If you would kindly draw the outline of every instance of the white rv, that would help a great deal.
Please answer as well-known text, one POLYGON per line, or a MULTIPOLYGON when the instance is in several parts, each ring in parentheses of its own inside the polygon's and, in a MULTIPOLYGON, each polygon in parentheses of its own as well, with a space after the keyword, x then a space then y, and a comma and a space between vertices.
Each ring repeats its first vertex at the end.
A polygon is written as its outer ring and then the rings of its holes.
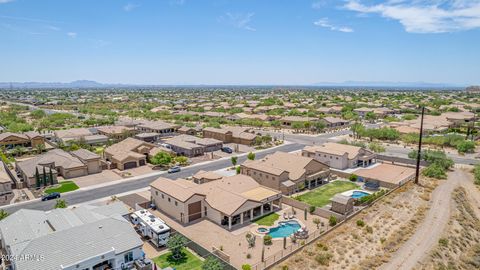
POLYGON ((135 225, 138 225, 139 230, 143 236, 148 237, 153 244, 158 247, 165 246, 169 238, 170 234, 170 227, 161 219, 157 217, 152 214, 147 210, 139 210, 130 215, 131 222, 135 225))

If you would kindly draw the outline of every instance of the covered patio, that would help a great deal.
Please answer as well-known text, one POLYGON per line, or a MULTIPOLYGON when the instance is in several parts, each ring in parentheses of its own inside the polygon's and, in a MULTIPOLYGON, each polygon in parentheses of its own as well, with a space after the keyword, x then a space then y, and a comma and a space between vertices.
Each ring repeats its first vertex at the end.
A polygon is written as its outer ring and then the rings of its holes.
POLYGON ((221 212, 222 218, 221 225, 231 230, 236 227, 243 225, 263 216, 270 214, 270 213, 278 211, 282 209, 281 196, 279 193, 278 195, 274 196, 254 205, 250 208, 246 210, 238 211, 230 215, 221 212))

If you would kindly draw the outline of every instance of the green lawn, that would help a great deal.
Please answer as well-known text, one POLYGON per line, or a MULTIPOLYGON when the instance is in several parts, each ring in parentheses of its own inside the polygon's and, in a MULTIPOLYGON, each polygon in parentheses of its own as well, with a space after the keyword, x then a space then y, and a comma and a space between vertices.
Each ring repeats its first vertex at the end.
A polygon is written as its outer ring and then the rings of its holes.
POLYGON ((272 213, 265 216, 253 221, 255 223, 262 226, 272 226, 277 219, 278 221, 279 215, 276 213, 272 213))
POLYGON ((311 191, 296 197, 296 199, 317 207, 322 207, 328 204, 331 198, 336 194, 346 191, 359 188, 359 186, 352 182, 346 181, 335 181, 315 189, 311 191))
POLYGON ((177 262, 171 260, 171 253, 169 252, 159 256, 155 258, 153 258, 153 261, 161 268, 171 267, 176 269, 177 270, 201 270, 201 267, 203 263, 199 258, 190 252, 186 249, 183 250, 184 255, 183 259, 177 262))
POLYGON ((79 187, 72 181, 64 181, 59 183, 60 186, 55 187, 53 188, 49 188, 45 190, 45 193, 49 194, 55 192, 63 193, 79 189, 79 187))

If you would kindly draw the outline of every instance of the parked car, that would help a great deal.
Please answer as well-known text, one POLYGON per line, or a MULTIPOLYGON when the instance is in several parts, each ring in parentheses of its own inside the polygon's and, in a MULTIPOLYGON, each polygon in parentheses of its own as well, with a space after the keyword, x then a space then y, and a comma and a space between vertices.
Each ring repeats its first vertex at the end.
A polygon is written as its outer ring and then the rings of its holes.
POLYGON ((222 152, 229 153, 229 154, 233 153, 233 150, 229 147, 222 147, 221 150, 222 152))
POLYGON ((41 199, 42 201, 46 201, 54 199, 57 199, 61 197, 61 194, 57 192, 53 192, 53 193, 43 195, 41 199))
POLYGON ((171 167, 168 171, 168 173, 174 173, 179 172, 181 171, 181 167, 179 166, 175 166, 171 167))

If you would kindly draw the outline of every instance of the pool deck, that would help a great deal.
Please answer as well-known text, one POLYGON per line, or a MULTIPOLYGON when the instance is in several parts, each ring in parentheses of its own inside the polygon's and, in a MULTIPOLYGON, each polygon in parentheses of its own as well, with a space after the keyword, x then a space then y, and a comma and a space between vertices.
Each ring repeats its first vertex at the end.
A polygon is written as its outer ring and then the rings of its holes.
MULTIPOLYGON (((240 268, 243 264, 247 263, 252 265, 260 262, 261 258, 263 243, 263 235, 256 233, 256 229, 260 226, 254 223, 249 223, 229 231, 214 223, 207 219, 203 219, 188 225, 180 224, 161 212, 157 210, 151 212, 166 221, 168 225, 209 250, 213 247, 219 248, 222 247, 225 253, 231 256, 230 258, 231 262, 235 267, 240 268), (249 248, 245 237, 247 233, 256 234, 256 244, 254 248, 249 248), (247 259, 247 254, 250 254, 249 259, 247 259)), ((311 232, 316 231, 316 224, 312 223, 314 218, 318 218, 327 225, 329 220, 308 214, 308 219, 304 220, 304 212, 300 209, 295 209, 296 213, 294 220, 300 223, 302 227, 306 227, 311 232)), ((265 247, 265 258, 283 250, 283 239, 279 238, 274 238, 271 245, 265 247)), ((283 217, 283 212, 291 213, 293 209, 289 206, 284 204, 282 210, 276 211, 280 216, 274 225, 281 221, 286 221, 283 217)), ((291 245, 291 240, 287 237, 287 245, 291 245)))
POLYGON ((370 194, 374 193, 366 190, 354 189, 356 190, 352 190, 346 191, 342 193, 341 194, 341 195, 349 197, 351 197, 353 193, 354 192, 356 191, 365 193, 370 194))

